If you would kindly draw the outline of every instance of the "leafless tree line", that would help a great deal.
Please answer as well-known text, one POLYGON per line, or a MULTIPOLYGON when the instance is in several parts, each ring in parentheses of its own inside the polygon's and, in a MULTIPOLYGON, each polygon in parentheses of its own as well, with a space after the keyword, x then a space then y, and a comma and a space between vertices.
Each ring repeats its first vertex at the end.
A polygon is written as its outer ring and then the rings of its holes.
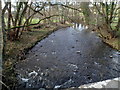
MULTIPOLYGON (((22 31, 27 30, 29 30, 30 26, 35 25, 40 23, 42 19, 43 20, 48 19, 48 23, 49 22, 53 19, 59 22, 65 23, 65 21, 70 19, 71 15, 72 16, 71 20, 72 20, 74 12, 75 13, 77 12, 75 12, 76 10, 79 15, 80 10, 75 7, 72 6, 74 5, 70 5, 69 2, 68 2, 64 4, 60 3, 61 4, 57 3, 54 4, 50 2, 30 2, 32 3, 24 2, 16 2, 16 5, 12 5, 12 3, 10 2, 5 2, 5 5, 3 9, 2 10, 2 30, 5 31, 8 40, 15 40, 19 39, 22 34, 22 31), (40 19, 39 20, 39 21, 35 23, 31 23, 34 18, 40 19), (14 8, 14 10, 11 9, 14 8)), ((75 18, 75 15, 74 16, 75 18)))
POLYGON ((93 2, 95 3, 87 2, 72 2, 72 3, 68 0, 67 0, 63 2, 57 2, 57 0, 56 1, 55 3, 49 0, 46 2, 17 2, 14 4, 13 4, 10 2, 5 2, 5 5, 2 9, 1 7, 2 30, 4 41, 5 44, 6 39, 11 40, 18 40, 21 36, 23 31, 29 31, 32 27, 30 26, 39 25, 42 23, 52 23, 55 21, 56 23, 59 22, 63 24, 67 22, 82 23, 88 25, 97 25, 95 26, 99 28, 104 27, 108 28, 105 30, 111 34, 111 37, 115 36, 116 32, 119 31, 120 25, 120 7, 118 2, 109 2, 111 3, 105 2, 93 2), (113 31, 112 24, 116 23, 115 29, 113 31), (37 19, 37 21, 33 22, 31 22, 35 19, 37 19), (114 23, 115 19, 117 19, 116 22, 115 21, 114 23))

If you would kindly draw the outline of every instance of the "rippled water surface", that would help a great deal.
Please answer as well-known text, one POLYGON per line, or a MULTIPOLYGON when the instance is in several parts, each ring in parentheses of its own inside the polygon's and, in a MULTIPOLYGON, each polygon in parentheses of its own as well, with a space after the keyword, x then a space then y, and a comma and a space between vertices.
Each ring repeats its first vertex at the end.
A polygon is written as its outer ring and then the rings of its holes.
POLYGON ((119 76, 120 68, 120 62, 118 59, 118 55, 119 57, 120 53, 111 48, 101 41, 101 39, 93 32, 88 30, 86 26, 79 25, 75 25, 75 26, 62 29, 59 30, 53 33, 43 40, 38 43, 35 47, 30 50, 26 56, 26 59, 16 65, 16 70, 18 74, 18 78, 20 85, 19 87, 30 88, 62 88, 77 87, 83 84, 85 84, 95 82, 112 78, 117 77, 119 76))

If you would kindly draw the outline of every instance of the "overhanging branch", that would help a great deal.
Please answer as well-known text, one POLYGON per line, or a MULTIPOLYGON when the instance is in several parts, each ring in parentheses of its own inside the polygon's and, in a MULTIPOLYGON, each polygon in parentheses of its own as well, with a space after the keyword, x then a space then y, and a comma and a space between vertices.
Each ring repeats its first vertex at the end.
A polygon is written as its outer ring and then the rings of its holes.
POLYGON ((57 4, 53 4, 49 2, 49 5, 53 6, 58 5, 60 5, 64 7, 69 8, 80 12, 82 11, 76 8, 72 7, 71 7, 67 5, 56 3, 57 4))
MULTIPOLYGON (((53 16, 49 16, 39 20, 37 23, 26 25, 20 26, 16 26, 9 29, 12 29, 19 28, 31 26, 39 24, 40 22, 46 19, 48 19, 52 17, 58 16, 62 16, 60 15, 51 15, 53 16)), ((6 30, 8 30, 7 28, 6 30)))

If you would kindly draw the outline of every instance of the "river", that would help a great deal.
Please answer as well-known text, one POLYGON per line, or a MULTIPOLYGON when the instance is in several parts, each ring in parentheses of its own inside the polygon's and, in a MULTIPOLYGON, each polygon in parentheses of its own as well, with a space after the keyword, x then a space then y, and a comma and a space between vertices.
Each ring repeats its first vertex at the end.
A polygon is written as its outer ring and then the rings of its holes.
POLYGON ((100 81, 113 78, 118 77, 120 76, 120 62, 118 59, 119 54, 120 56, 120 52, 117 51, 113 49, 106 44, 102 42, 101 38, 99 38, 95 32, 91 31, 85 26, 80 25, 71 27, 63 28, 56 31, 41 41, 37 44, 29 51, 25 57, 27 58, 16 65, 16 71, 18 74, 19 87, 26 88, 64 88, 77 87, 81 85, 100 81))

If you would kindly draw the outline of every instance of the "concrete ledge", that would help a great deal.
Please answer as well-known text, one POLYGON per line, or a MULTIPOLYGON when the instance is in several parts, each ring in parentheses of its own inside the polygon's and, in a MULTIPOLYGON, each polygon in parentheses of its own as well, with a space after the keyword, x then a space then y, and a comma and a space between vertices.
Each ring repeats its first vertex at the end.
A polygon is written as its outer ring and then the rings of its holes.
POLYGON ((116 78, 107 80, 94 83, 82 85, 79 87, 77 88, 118 88, 120 90, 120 77, 116 78))

